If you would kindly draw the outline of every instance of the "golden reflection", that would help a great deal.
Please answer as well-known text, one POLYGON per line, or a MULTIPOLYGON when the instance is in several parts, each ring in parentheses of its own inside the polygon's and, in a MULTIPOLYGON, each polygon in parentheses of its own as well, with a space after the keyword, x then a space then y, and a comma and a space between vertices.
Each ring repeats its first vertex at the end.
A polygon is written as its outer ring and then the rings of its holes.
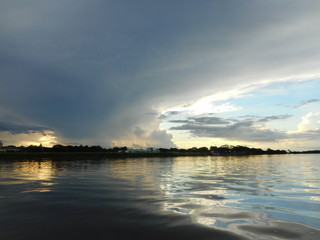
POLYGON ((45 193, 43 192, 48 192, 52 191, 48 188, 36 188, 34 189, 26 190, 21 193, 25 193, 38 192, 45 193))
POLYGON ((47 192, 51 191, 49 188, 57 183, 53 182, 55 176, 57 171, 57 169, 53 161, 24 161, 22 162, 16 162, 15 165, 15 170, 17 178, 23 181, 33 182, 37 182, 38 184, 33 188, 29 189, 23 192, 47 192))
POLYGON ((16 164, 16 168, 19 173, 21 178, 27 180, 48 180, 48 181, 52 179, 54 175, 54 169, 52 161, 26 161, 24 162, 17 162, 16 164))

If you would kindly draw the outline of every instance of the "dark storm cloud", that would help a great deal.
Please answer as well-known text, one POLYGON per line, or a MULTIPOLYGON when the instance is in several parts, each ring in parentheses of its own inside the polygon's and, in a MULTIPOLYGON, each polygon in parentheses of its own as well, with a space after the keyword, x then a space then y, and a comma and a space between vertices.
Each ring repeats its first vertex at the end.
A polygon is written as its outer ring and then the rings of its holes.
MULTIPOLYGON (((261 78, 287 77, 296 74, 286 69, 304 69, 299 73, 306 73, 317 68, 315 61, 320 55, 318 44, 320 39, 317 31, 319 1, 265 1, 182 1, 150 1, 92 0, 48 1, 50 0, 18 1, 3 0, 0 4, 0 84, 0 107, 54 129, 67 139, 98 139, 103 143, 109 143, 114 139, 121 137, 134 130, 137 126, 157 120, 155 116, 144 114, 156 108, 180 103, 186 100, 227 89, 238 84, 249 83, 261 78)), ((162 136, 163 132, 155 132, 155 138, 170 139, 162 136)))
POLYGON ((274 116, 264 117, 256 120, 250 119, 241 120, 237 119, 226 119, 215 117, 206 117, 189 119, 184 122, 180 122, 170 121, 176 123, 185 123, 179 126, 171 127, 171 130, 185 130, 190 132, 193 136, 198 137, 223 138, 232 140, 251 141, 273 141, 281 139, 288 138, 287 134, 281 131, 272 130, 259 128, 256 124, 268 122, 272 120, 282 120, 291 116, 287 115, 280 115, 278 116, 274 116))
POLYGON ((38 132, 44 134, 44 131, 49 130, 51 130, 50 129, 40 126, 38 126, 30 124, 26 124, 10 122, 0 121, 0 132, 9 132, 12 134, 23 134, 36 133, 38 132))

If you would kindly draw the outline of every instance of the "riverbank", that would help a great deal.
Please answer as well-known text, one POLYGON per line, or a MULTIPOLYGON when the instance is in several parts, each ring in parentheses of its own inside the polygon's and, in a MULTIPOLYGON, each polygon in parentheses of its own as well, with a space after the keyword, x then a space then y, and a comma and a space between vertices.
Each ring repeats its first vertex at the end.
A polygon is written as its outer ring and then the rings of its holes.
POLYGON ((265 152, 266 153, 252 154, 226 153, 227 154, 213 154, 205 152, 160 152, 162 153, 156 152, 129 152, 131 153, 125 152, 0 152, 0 159, 11 159, 16 158, 14 159, 29 158, 53 158, 57 157, 62 158, 68 157, 69 158, 86 158, 90 157, 95 158, 129 158, 162 157, 166 157, 189 156, 246 156, 259 155, 290 154, 320 154, 320 151, 315 151, 296 152, 282 153, 276 153, 272 154, 265 152))
POLYGON ((1 153, 0 154, 0 160, 2 159, 15 158, 25 158, 34 157, 38 158, 65 157, 92 157, 115 158, 130 158, 153 157, 162 157, 183 156, 209 156, 209 154, 205 153, 177 153, 173 152, 167 153, 162 153, 142 152, 130 153, 122 152, 118 153, 106 152, 3 152, 1 153))

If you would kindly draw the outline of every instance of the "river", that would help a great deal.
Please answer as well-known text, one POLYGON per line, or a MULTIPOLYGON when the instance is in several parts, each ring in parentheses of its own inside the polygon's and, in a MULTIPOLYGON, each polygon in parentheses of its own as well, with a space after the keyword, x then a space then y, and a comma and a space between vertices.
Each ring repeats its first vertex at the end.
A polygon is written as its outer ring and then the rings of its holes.
POLYGON ((235 156, 225 157, 177 157, 155 158, 99 159, 95 158, 67 159, 61 158, 0 160, 0 238, 5 240, 88 239, 195 239, 199 240, 206 239, 230 240, 245 239, 263 240, 276 239, 293 239, 320 240, 320 155, 313 154, 290 155, 235 156))

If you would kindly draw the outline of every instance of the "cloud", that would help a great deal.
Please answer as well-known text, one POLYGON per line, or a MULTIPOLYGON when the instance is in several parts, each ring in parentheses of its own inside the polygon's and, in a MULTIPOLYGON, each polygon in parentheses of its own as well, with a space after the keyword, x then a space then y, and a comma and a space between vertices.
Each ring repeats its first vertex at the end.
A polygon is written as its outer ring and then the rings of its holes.
MULTIPOLYGON (((301 139, 306 140, 319 140, 320 138, 320 130, 306 130, 308 131, 300 132, 291 132, 289 136, 291 138, 295 138, 300 140, 301 142, 301 139)), ((318 145, 319 147, 319 144, 318 145)))
POLYGON ((160 115, 159 118, 160 119, 164 120, 165 119, 172 117, 170 116, 175 116, 181 114, 181 111, 166 111, 165 113, 160 115))
POLYGON ((227 120, 219 117, 189 117, 188 119, 182 120, 171 120, 168 122, 175 123, 179 123, 192 124, 196 124, 203 125, 201 124, 214 125, 219 125, 224 124, 222 125, 228 124, 231 122, 227 120))
POLYGON ((146 130, 139 127, 138 127, 134 129, 133 134, 127 132, 127 136, 122 137, 124 138, 119 138, 113 141, 113 145, 118 146, 124 146, 137 148, 156 147, 162 147, 169 148, 176 147, 176 145, 172 142, 172 138, 173 138, 172 134, 168 133, 164 130, 146 130))
POLYGON ((258 122, 262 122, 264 123, 269 122, 275 120, 284 120, 289 118, 293 116, 294 115, 285 114, 285 115, 269 116, 260 118, 258 121, 258 122))
POLYGON ((288 132, 288 140, 292 141, 291 145, 298 149, 305 150, 315 149, 319 149, 320 147, 319 141, 320 139, 320 112, 310 112, 301 117, 301 122, 297 125, 297 130, 291 131, 288 132))
MULTIPOLYGON (((0 9, 0 30, 2 34, 0 42, 0 70, 1 74, 0 107, 22 116, 34 123, 38 123, 56 131, 62 139, 78 142, 84 139, 89 143, 107 145, 116 140, 136 138, 134 128, 147 125, 149 140, 156 139, 172 144, 170 134, 166 137, 159 127, 159 120, 156 115, 149 115, 146 113, 167 109, 173 106, 192 102, 192 100, 240 86, 259 82, 297 79, 319 74, 319 49, 320 35, 318 29, 320 2, 316 1, 305 2, 279 1, 205 1, 201 4, 189 0, 183 4, 179 1, 161 1, 157 3, 143 0, 137 2, 113 0, 109 1, 93 0, 89 2, 81 0, 60 1, 36 0, 28 3, 19 1, 5 1, 0 9)), ((206 105, 202 105, 201 111, 206 110, 206 105)), ((225 106, 234 111, 233 105, 225 106)))
POLYGON ((172 138, 173 138, 172 134, 168 134, 165 130, 154 130, 148 137, 148 139, 153 146, 158 147, 162 147, 169 148, 176 147, 176 145, 172 143, 172 138))
POLYGON ((300 103, 293 105, 285 105, 279 104, 279 106, 284 106, 292 108, 299 108, 312 103, 320 102, 320 99, 308 99, 310 100, 301 101, 300 103))
POLYGON ((23 134, 34 133, 38 132, 44 134, 44 132, 49 130, 51 130, 45 127, 29 124, 18 123, 10 122, 0 121, 0 132, 8 132, 12 134, 23 134))
POLYGON ((225 119, 217 117, 205 117, 190 119, 185 121, 183 125, 172 127, 171 126, 171 130, 184 130, 189 131, 192 135, 196 137, 219 138, 227 139, 232 141, 236 140, 240 141, 261 142, 265 142, 276 141, 280 139, 284 139, 288 137, 286 133, 282 131, 266 129, 261 123, 267 122, 273 120, 281 120, 289 117, 285 115, 281 115, 279 116, 274 116, 264 117, 259 119, 255 121, 251 119, 240 120, 236 119, 225 119))
POLYGON ((142 136, 140 135, 144 134, 145 131, 139 127, 136 127, 134 131, 134 134, 137 136, 142 136))
POLYGON ((249 120, 251 121, 255 121, 263 123, 265 123, 276 120, 284 120, 289 118, 293 116, 294 115, 284 114, 283 115, 279 115, 267 116, 263 117, 256 115, 246 115, 238 117, 238 118, 243 119, 249 120))
POLYGON ((304 117, 303 115, 301 123, 298 126, 298 132, 316 132, 320 131, 320 112, 308 112, 304 117))
POLYGON ((320 99, 309 99, 311 100, 302 101, 300 104, 296 105, 296 107, 300 107, 311 103, 320 102, 320 99))
POLYGON ((0 133, 0 140, 6 145, 14 145, 18 146, 25 145, 23 146, 35 145, 39 145, 40 143, 44 146, 48 146, 49 147, 56 144, 60 142, 54 132, 49 130, 46 130, 42 132, 36 131, 29 131, 25 133, 24 132, 20 133, 11 133, 7 131, 1 132, 0 133))

